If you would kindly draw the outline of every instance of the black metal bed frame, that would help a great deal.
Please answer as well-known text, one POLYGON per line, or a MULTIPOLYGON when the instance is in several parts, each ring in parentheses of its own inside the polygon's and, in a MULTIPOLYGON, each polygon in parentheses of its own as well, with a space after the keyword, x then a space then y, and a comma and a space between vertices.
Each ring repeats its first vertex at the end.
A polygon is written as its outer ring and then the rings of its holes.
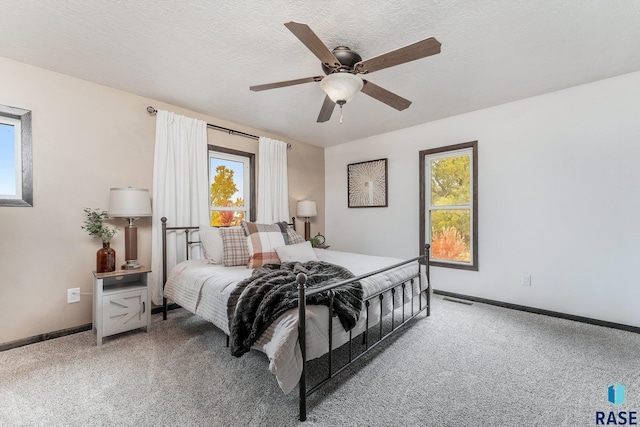
POLYGON ((164 296, 164 288, 166 284, 168 276, 167 273, 167 248, 166 239, 168 231, 185 231, 185 247, 186 259, 189 260, 189 253, 190 245, 200 243, 200 241, 192 241, 189 239, 189 235, 192 230, 198 230, 199 226, 167 226, 167 217, 161 217, 162 229, 162 277, 163 299, 163 320, 167 320, 167 313, 168 309, 167 300, 164 296))
POLYGON ((297 278, 299 297, 298 327, 300 348, 302 355, 303 368, 299 384, 299 421, 305 421, 307 413, 307 398, 366 354, 392 335, 422 312, 426 311, 426 316, 430 316, 430 297, 431 289, 430 285, 428 255, 430 245, 427 244, 423 255, 359 276, 333 284, 313 289, 307 290, 305 285, 306 277, 303 273, 298 274, 297 278), (376 275, 413 262, 418 262, 418 273, 398 283, 394 283, 366 298, 364 302, 367 315, 365 329, 362 333, 365 347, 357 356, 353 357, 353 348, 354 338, 351 331, 349 331, 349 341, 343 345, 348 345, 348 361, 336 370, 333 369, 333 309, 334 289, 356 281, 376 275), (308 368, 306 356, 306 298, 327 291, 329 298, 328 339, 328 375, 311 388, 307 390, 307 372, 308 368), (378 298, 380 303, 379 333, 378 340, 370 344, 369 335, 371 331, 369 324, 369 310, 371 301, 378 298), (387 292, 391 292, 392 310, 386 315, 391 317, 391 329, 383 335, 383 298, 387 292), (412 288, 417 277, 419 294, 411 296, 411 314, 407 318, 405 310, 407 304, 405 289, 408 283, 412 288), (395 296, 396 290, 399 286, 402 290, 402 320, 396 327, 395 323, 396 313, 395 296), (426 289, 422 290, 422 270, 424 266, 427 283, 426 289), (414 311, 416 296, 418 300, 418 310, 414 311), (425 293, 425 302, 423 307, 422 294, 425 293))
MULTIPOLYGON (((313 289, 306 289, 306 277, 302 272, 296 277, 299 295, 298 324, 299 341, 302 358, 302 371, 298 386, 299 390, 299 421, 305 421, 307 416, 307 398, 327 383, 399 330, 421 313, 426 312, 426 316, 430 316, 430 298, 431 292, 428 255, 430 245, 426 243, 423 255, 384 268, 337 283, 313 289), (349 341, 343 345, 348 345, 348 362, 334 370, 333 365, 333 309, 334 289, 344 285, 376 275, 414 262, 418 262, 418 273, 398 283, 393 283, 365 299, 366 321, 365 330, 361 333, 365 349, 354 357, 353 353, 354 338, 349 330, 349 341), (306 315, 307 297, 327 291, 329 297, 328 338, 328 373, 316 384, 307 390, 308 361, 306 357, 306 315), (380 308, 379 332, 377 341, 370 343, 370 330, 376 325, 369 326, 369 312, 371 301, 379 298, 380 308), (387 292, 391 292, 392 310, 385 316, 391 316, 391 326, 389 331, 383 334, 383 298, 387 292), (396 325, 396 313, 395 294, 400 287, 402 294, 402 312, 401 321, 396 325), (418 282, 418 295, 412 295, 409 303, 407 303, 405 290, 407 285, 411 286, 412 291, 416 278, 418 282), (427 284, 426 288, 422 290, 422 271, 424 267, 427 284), (410 304, 411 313, 407 316, 405 312, 407 304, 410 304), (415 311, 415 299, 418 299, 418 307, 415 311), (426 302, 423 303, 422 293, 426 302)), ((166 236, 168 231, 185 231, 186 258, 189 259, 189 246, 201 242, 189 240, 189 233, 200 228, 195 226, 170 227, 166 225, 167 220, 164 216, 161 220, 162 224, 163 291, 167 280, 166 253, 166 236)), ((163 320, 167 320, 167 299, 163 297, 163 320)), ((292 221, 295 230, 295 216, 292 221)), ((227 335, 227 346, 230 339, 227 335)))

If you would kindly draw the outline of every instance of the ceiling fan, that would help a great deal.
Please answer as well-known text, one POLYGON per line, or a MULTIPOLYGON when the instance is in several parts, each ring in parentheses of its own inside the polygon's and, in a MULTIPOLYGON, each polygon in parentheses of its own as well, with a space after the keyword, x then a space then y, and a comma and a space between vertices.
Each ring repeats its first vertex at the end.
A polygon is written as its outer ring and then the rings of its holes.
POLYGON ((342 106, 354 97, 356 93, 360 91, 400 111, 409 107, 412 102, 362 78, 358 74, 366 74, 440 53, 441 43, 433 37, 425 39, 364 61, 358 53, 345 46, 339 46, 330 51, 308 25, 292 21, 284 24, 312 53, 322 61, 322 67, 326 76, 317 76, 259 85, 249 87, 253 91, 259 91, 278 88, 312 82, 319 82, 326 94, 317 122, 325 122, 329 120, 336 104, 342 106))

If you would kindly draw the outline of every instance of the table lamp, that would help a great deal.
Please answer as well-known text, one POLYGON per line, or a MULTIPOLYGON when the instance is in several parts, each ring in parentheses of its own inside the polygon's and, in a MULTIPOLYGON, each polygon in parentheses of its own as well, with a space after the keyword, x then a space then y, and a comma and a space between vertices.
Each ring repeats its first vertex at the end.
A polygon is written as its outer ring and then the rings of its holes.
POLYGON ((310 223, 309 218, 317 216, 317 210, 315 201, 306 200, 302 200, 297 202, 297 217, 305 217, 305 240, 309 241, 310 237, 310 223))
POLYGON ((108 213, 110 217, 120 217, 125 219, 128 223, 125 229, 125 264, 121 265, 123 270, 135 269, 141 267, 137 260, 137 228, 134 221, 142 217, 148 217, 152 215, 149 193, 147 189, 139 189, 128 187, 126 188, 111 188, 108 213))

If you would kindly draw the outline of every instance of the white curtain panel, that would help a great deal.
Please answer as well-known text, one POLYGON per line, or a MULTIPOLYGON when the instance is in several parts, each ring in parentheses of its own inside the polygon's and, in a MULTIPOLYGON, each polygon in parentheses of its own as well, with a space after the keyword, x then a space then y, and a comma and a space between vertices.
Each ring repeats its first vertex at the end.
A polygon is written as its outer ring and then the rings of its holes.
MULTIPOLYGON (((168 218, 167 226, 198 226, 202 224, 209 224, 208 169, 207 127, 206 122, 160 110, 157 113, 153 177, 152 222, 152 269, 151 278, 152 300, 154 304, 162 304, 162 217, 168 218)), ((184 241, 184 231, 169 234, 167 241, 167 275, 179 259, 184 261, 186 249, 184 241), (182 239, 177 237, 181 234, 182 239)), ((199 245, 190 254, 190 258, 200 258, 199 245)))
POLYGON ((288 182, 287 165, 287 144, 281 141, 271 139, 264 137, 259 137, 258 165, 257 223, 270 224, 276 222, 289 220, 288 182))

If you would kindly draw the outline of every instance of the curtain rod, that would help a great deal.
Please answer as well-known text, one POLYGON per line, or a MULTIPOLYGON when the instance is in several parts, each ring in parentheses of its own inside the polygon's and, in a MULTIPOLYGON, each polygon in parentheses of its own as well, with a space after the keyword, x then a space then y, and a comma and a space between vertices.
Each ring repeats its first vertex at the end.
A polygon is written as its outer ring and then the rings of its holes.
MULTIPOLYGON (((254 135, 243 132, 212 124, 207 123, 207 127, 220 131, 226 132, 232 135, 236 135, 243 136, 249 138, 258 140, 259 136, 254 135)), ((146 111, 150 114, 156 114, 158 110, 151 106, 148 106, 146 111)), ((292 145, 289 143, 287 143, 287 149, 291 149, 292 145)))

